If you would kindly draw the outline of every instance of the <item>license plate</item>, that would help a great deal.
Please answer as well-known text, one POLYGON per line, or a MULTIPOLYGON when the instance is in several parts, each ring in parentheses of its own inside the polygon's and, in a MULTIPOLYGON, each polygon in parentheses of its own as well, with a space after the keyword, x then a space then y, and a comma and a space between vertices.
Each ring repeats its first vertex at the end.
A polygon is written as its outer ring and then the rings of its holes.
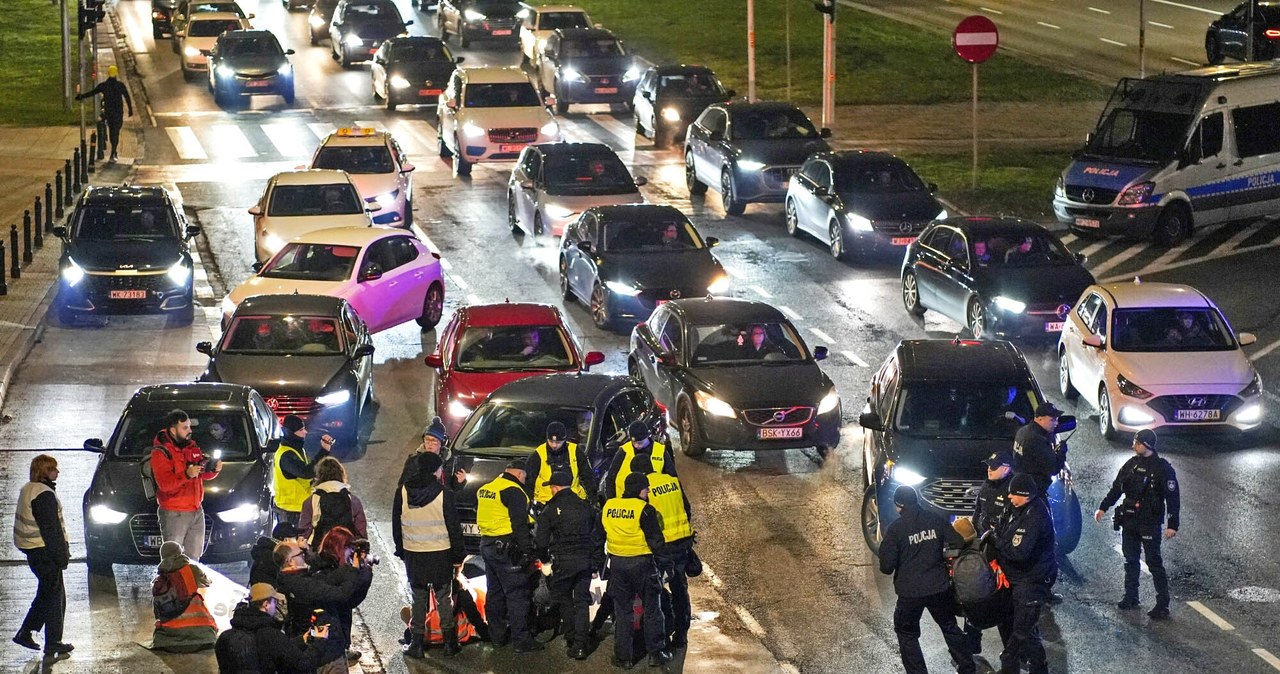
POLYGON ((503 153, 518 152, 522 151, 526 145, 522 144, 501 144, 499 147, 499 151, 503 153))
POLYGON ((494 36, 507 36, 512 35, 512 29, 499 29, 497 30, 493 30, 491 34, 494 36))
POLYGON ((1044 328, 1046 332, 1061 332, 1064 326, 1064 322, 1046 322, 1044 328))
POLYGON ((477 524, 464 522, 461 525, 462 532, 464 535, 475 536, 480 536, 480 532, 477 524))
POLYGON ((109 299, 147 299, 147 291, 143 290, 111 290, 109 293, 109 299))
POLYGON ((619 91, 617 87, 598 87, 593 90, 597 94, 615 94, 619 91))
POLYGON ((264 87, 269 85, 269 82, 266 80, 250 80, 246 82, 246 87, 264 87))
POLYGON ((442 93, 442 89, 421 89, 417 92, 422 96, 437 96, 442 93))
POLYGON ((162 535, 148 535, 143 537, 143 542, 144 546, 149 547, 158 548, 162 546, 164 541, 162 535))
POLYGON ((892 245, 899 246, 904 246, 909 245, 915 241, 917 237, 892 237, 890 241, 892 245))
POLYGON ((1175 411, 1175 419, 1179 421, 1196 421, 1219 420, 1221 411, 1217 409, 1202 410, 1198 409, 1189 410, 1185 409, 1180 409, 1175 411))
POLYGON ((1101 224, 1101 220, 1094 218, 1075 217, 1074 223, 1077 227, 1092 228, 1100 228, 1101 224))
POLYGON ((803 427, 786 427, 782 428, 762 428, 758 430, 758 438, 763 440, 774 439, 797 439, 802 437, 803 431, 803 427))

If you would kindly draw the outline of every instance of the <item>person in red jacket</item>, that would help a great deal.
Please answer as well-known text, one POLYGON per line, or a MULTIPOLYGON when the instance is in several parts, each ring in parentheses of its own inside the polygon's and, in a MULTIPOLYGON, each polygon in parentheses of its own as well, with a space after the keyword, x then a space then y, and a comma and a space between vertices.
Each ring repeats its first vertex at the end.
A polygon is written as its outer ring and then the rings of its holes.
POLYGON ((162 540, 177 542, 196 559, 202 556, 205 546, 204 512, 202 506, 205 481, 215 478, 222 468, 221 460, 207 462, 204 454, 192 439, 192 425, 189 417, 183 410, 175 409, 165 419, 166 428, 158 433, 154 442, 150 462, 157 488, 158 517, 162 540))

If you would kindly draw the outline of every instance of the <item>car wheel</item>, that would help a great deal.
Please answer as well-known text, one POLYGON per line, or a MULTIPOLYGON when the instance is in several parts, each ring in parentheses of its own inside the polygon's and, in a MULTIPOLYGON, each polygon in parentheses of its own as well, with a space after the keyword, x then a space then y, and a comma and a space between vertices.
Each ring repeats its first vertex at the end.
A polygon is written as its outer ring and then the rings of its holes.
POLYGON ((411 227, 414 221, 414 215, 411 196, 406 200, 402 217, 402 225, 406 228, 411 227))
POLYGON ((181 49, 178 38, 175 35, 171 42, 171 47, 172 51, 176 54, 181 54, 181 49))
POLYGON ((668 127, 664 126, 660 121, 655 120, 654 125, 653 144, 656 149, 663 149, 673 144, 677 134, 668 127))
POLYGON ((87 569, 90 574, 110 576, 113 574, 113 564, 96 556, 86 554, 86 565, 87 569))
POLYGON ((746 204, 737 198, 735 189, 735 185, 731 168, 726 167, 722 170, 721 183, 721 192, 722 204, 727 215, 738 216, 744 213, 746 204))
POLYGON ((1065 349, 1061 349, 1059 355, 1059 361, 1058 374, 1060 394, 1069 401, 1075 401, 1078 397, 1078 393, 1071 384, 1068 360, 1065 349))
POLYGON ((389 92, 385 99, 385 109, 389 112, 394 112, 397 108, 398 104, 395 100, 393 96, 389 92))
POLYGON ((230 107, 230 103, 229 96, 219 87, 215 86, 213 93, 214 100, 217 105, 224 108, 230 107))
POLYGON ((594 324, 601 329, 607 330, 611 329, 613 319, 610 308, 610 293, 604 285, 598 281, 594 286, 590 300, 590 312, 592 316, 594 324))
POLYGON ((508 223, 510 228, 513 233, 518 233, 521 229, 518 222, 514 192, 509 191, 508 196, 508 223))
POLYGON ((691 152, 686 152, 685 159, 685 174, 687 187, 691 195, 701 195, 705 194, 707 190, 707 186, 698 179, 694 165, 694 160, 691 152))
MULTIPOLYGON (((441 158, 448 158, 454 155, 447 145, 442 134, 438 132, 438 153, 441 158)), ((439 123, 437 121, 438 127, 439 129, 439 123)))
POLYGON ((1065 510, 1065 518, 1060 529, 1056 533, 1056 556, 1063 559, 1077 548, 1082 532, 1083 516, 1078 496, 1073 491, 1063 506, 1065 510))
POLYGON ((562 95, 559 87, 557 84, 555 95, 556 100, 555 107, 555 112, 557 116, 564 116, 568 114, 570 104, 562 95))
POLYGON ((985 309, 980 299, 976 297, 970 300, 966 313, 966 322, 969 330, 973 338, 978 340, 987 339, 985 309))
POLYGON ((315 31, 309 31, 309 44, 313 46, 318 45, 320 39, 315 31))
POLYGON ((186 66, 184 61, 180 67, 182 76, 185 82, 191 82, 195 76, 194 71, 189 70, 186 66))
POLYGON ((344 45, 337 50, 337 60, 341 68, 346 69, 350 69, 353 65, 346 46, 344 45))
POLYGON ((867 487, 864 492, 860 518, 864 539, 872 554, 878 557, 883 535, 881 527, 876 488, 873 484, 867 487))
POLYGON ((284 102, 288 105, 292 105, 295 101, 295 91, 292 85, 284 91, 282 95, 284 102))
POLYGON ((468 177, 471 175, 472 163, 468 161, 460 154, 454 157, 453 168, 453 173, 455 177, 468 177))
POLYGON ((439 283, 433 283, 425 294, 422 314, 416 320, 423 331, 431 330, 437 325, 441 318, 443 310, 444 293, 443 289, 439 283))
POLYGON ((163 31, 153 29, 153 40, 160 40, 164 38, 164 34, 163 31))
POLYGON ((628 376, 638 382, 643 383, 643 377, 636 360, 633 358, 628 360, 628 376))
POLYGON ((1105 385, 1102 385, 1099 390, 1098 399, 1099 425, 1100 433, 1104 439, 1113 440, 1119 436, 1113 422, 1111 405, 1105 385))
POLYGON ((1206 36, 1205 44, 1206 58, 1208 63, 1214 65, 1221 64, 1224 60, 1224 56, 1218 38, 1211 34, 1206 36))
POLYGON ((189 295, 187 306, 172 313, 174 324, 180 326, 188 326, 192 324, 194 320, 196 306, 193 295, 189 295))
POLYGON ((785 225, 787 233, 792 236, 798 236, 799 232, 798 225, 798 215, 794 201, 788 197, 785 203, 785 225))
POLYGON ((847 250, 845 237, 843 228, 837 218, 833 218, 829 224, 829 251, 833 258, 839 261, 847 260, 849 256, 847 250))
POLYGON ((918 283, 916 275, 911 270, 904 273, 902 280, 902 295, 904 306, 910 315, 921 316, 925 313, 926 309, 920 302, 918 283))
POLYGON ((567 263, 565 259, 561 257, 559 263, 559 281, 561 297, 565 300, 574 300, 574 295, 569 283, 567 263))
POLYGON ((533 234, 536 236, 542 236, 548 234, 540 212, 535 212, 533 226, 533 234))
POLYGON ((685 399, 680 404, 677 422, 677 428, 680 440, 682 453, 691 457, 698 457, 704 455, 707 448, 701 442, 695 413, 689 400, 685 399))
POLYGON ((465 28, 459 26, 458 40, 459 38, 459 46, 462 48, 468 48, 471 42, 466 33, 465 28))
POLYGON ((1152 236, 1154 241, 1159 245, 1167 247, 1172 247, 1182 242, 1191 232, 1191 218, 1186 206, 1178 202, 1170 204, 1163 209, 1158 218, 1152 236))
POLYGON ((648 137, 646 133, 638 115, 634 116, 635 122, 635 128, 636 134, 642 137, 648 137))

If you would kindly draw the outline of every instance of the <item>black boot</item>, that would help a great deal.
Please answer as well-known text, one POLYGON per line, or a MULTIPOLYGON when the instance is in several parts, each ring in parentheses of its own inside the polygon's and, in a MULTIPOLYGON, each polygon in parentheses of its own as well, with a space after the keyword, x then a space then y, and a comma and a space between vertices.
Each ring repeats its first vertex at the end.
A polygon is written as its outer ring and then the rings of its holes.
POLYGON ((404 654, 406 658, 422 659, 425 657, 424 650, 424 635, 421 633, 413 633, 411 637, 411 641, 406 649, 404 654))
POLYGON ((460 647, 456 628, 452 630, 445 630, 443 637, 443 643, 444 655, 448 657, 452 657, 460 652, 460 647))

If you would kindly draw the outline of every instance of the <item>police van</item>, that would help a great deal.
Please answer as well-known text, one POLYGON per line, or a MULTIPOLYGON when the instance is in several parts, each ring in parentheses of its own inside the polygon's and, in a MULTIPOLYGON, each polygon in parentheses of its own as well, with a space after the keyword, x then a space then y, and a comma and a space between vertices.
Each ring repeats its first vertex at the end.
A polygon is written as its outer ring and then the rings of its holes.
POLYGON ((1163 245, 1174 245, 1192 233, 1193 227, 1280 213, 1280 61, 1207 67, 1180 73, 1121 79, 1101 114, 1097 125, 1055 186, 1053 205, 1057 219, 1081 235, 1119 234, 1151 238, 1163 245))

